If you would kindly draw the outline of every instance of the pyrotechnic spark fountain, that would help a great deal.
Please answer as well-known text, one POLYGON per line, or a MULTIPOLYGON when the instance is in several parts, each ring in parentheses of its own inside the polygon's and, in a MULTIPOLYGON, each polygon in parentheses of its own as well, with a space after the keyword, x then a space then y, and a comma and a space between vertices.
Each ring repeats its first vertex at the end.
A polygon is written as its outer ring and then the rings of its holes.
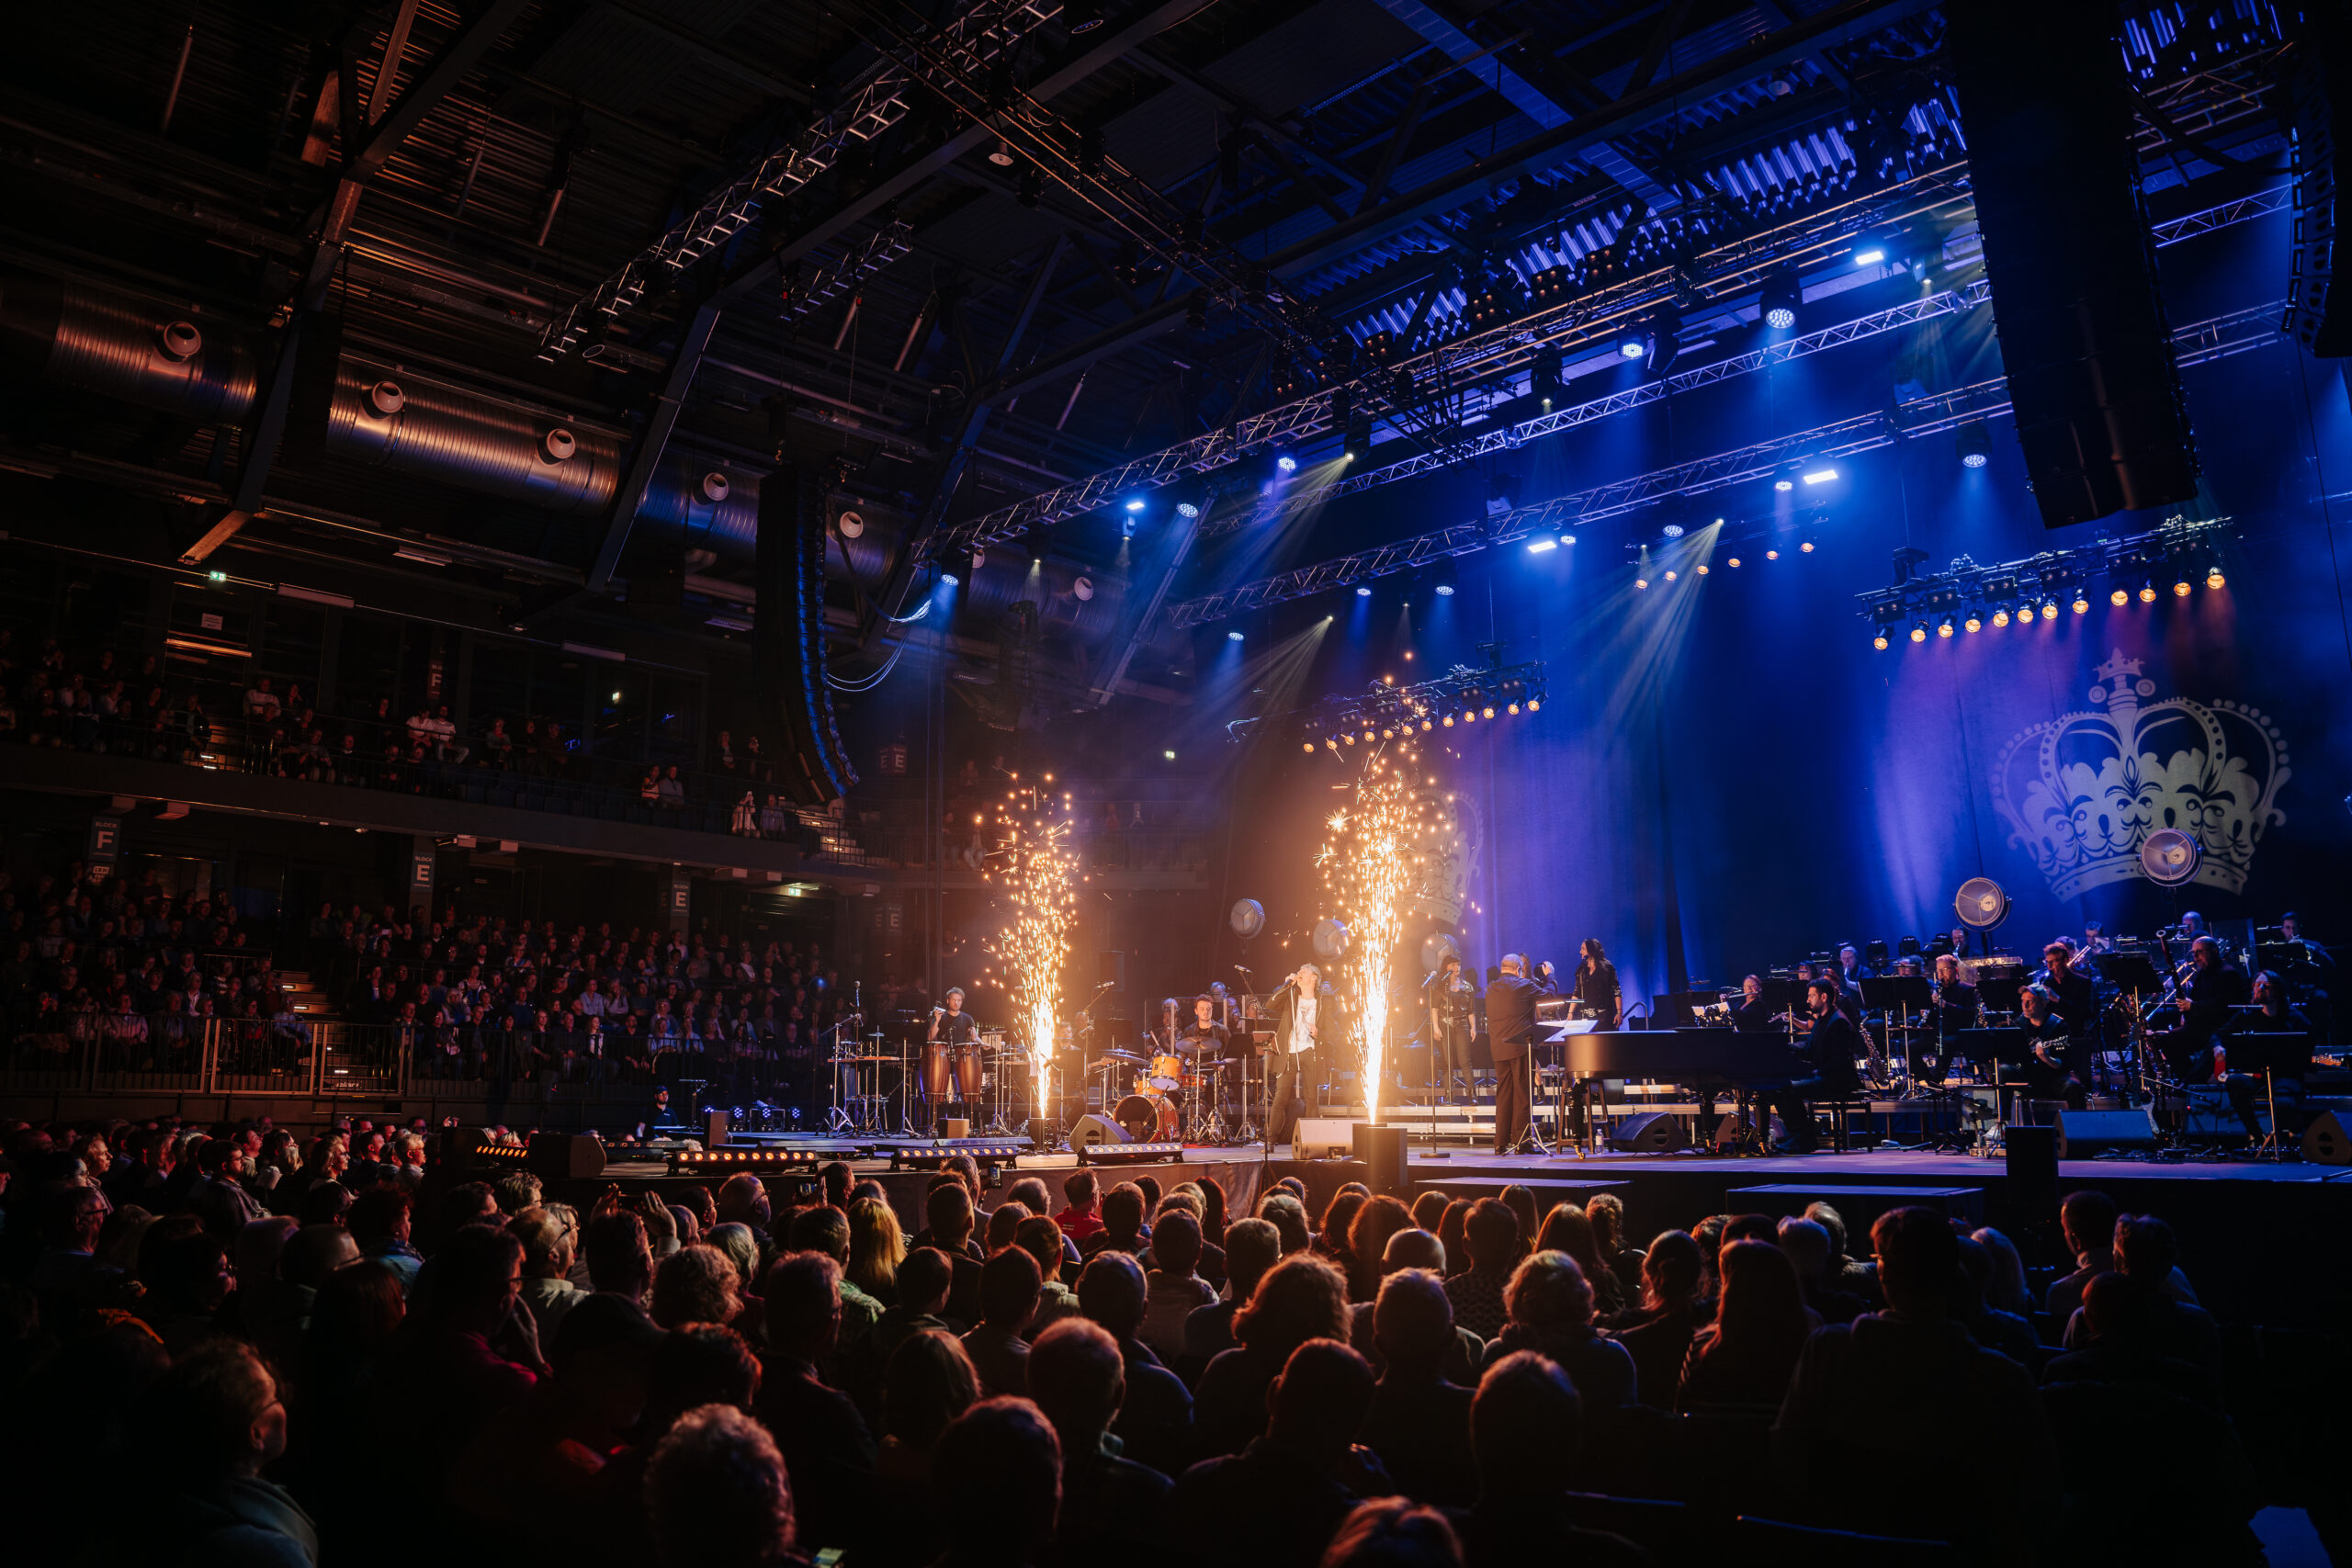
POLYGON ((996 821, 998 843, 988 857, 984 878, 1008 891, 1014 919, 1001 940, 998 953, 1012 978, 1016 1014, 1025 1033, 1035 1097, 1034 1115, 1042 1120, 1046 1112, 1048 1067, 1061 1012, 1060 982, 1075 919, 1079 862, 1069 841, 1069 803, 1035 789, 1017 789, 1000 803, 996 821))
POLYGON ((1396 957, 1408 916, 1423 897, 1439 835, 1451 830, 1450 818, 1420 794, 1413 773, 1419 761, 1412 748, 1402 744, 1373 752, 1356 784, 1352 807, 1326 819, 1329 835, 1317 862, 1324 867, 1327 897, 1348 930, 1350 948, 1344 964, 1356 998, 1363 1033, 1363 1075, 1368 1120, 1378 1121, 1396 957))

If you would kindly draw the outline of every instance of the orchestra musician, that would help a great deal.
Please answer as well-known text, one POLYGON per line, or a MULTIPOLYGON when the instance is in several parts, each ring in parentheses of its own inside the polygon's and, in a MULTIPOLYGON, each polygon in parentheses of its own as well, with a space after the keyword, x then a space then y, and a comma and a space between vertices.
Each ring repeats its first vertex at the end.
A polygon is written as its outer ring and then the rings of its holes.
POLYGON ((1329 999, 1314 964, 1303 964, 1272 996, 1267 1011, 1274 1028, 1270 1051, 1274 1059, 1266 1137, 1267 1145, 1292 1143, 1299 1119, 1312 1109, 1319 1098, 1320 1082, 1315 1055, 1327 1020, 1323 1015, 1329 999))
POLYGON ((1479 997, 1458 953, 1447 951, 1437 968, 1422 984, 1422 1001, 1428 1022, 1431 1068, 1435 1077, 1439 1104, 1450 1102, 1456 1071, 1461 1075, 1466 1100, 1475 1099, 1476 1084, 1470 1055, 1479 997))
POLYGON ((2087 1093, 2064 1059, 2073 1026, 2058 1009, 2059 996, 2045 983, 2027 983, 2020 987, 2020 1026, 2030 1044, 2030 1056, 2023 1065, 2029 1099, 2040 1100, 2064 1100, 2069 1109, 2080 1111, 2086 1106, 2087 1093))
POLYGON ((1775 1152, 1802 1155, 1817 1150, 1819 1139, 1811 1107, 1815 1099, 1846 1099, 1857 1094, 1860 1086, 1855 1060, 1864 1050, 1858 1028, 1838 1008, 1839 987, 1834 977, 1816 977, 1807 984, 1807 1009, 1814 1021, 1812 1031, 1802 1047, 1801 1075, 1771 1092, 1769 1098, 1782 1121, 1786 1136, 1775 1152))
POLYGON ((2211 935, 2198 935, 2191 942, 2188 976, 2181 983, 2175 1004, 2181 1016, 2177 1026, 2170 1033, 2155 1036, 2168 1066, 2178 1082, 2205 1085, 2213 1081, 2213 1044, 2217 1033, 2231 1016, 2231 1008, 2245 1004, 2249 991, 2245 975, 2225 962, 2219 942, 2211 935))
POLYGON ((2208 934, 2200 912, 2192 910, 2182 913, 2176 934, 2193 945, 2196 940, 2208 934))
POLYGON ((2281 915, 2279 925, 2281 943, 2288 949, 2280 974, 2290 1000, 2307 1013, 2319 1038, 2332 1038, 2332 989, 2335 979, 2335 961, 2324 946, 2303 934, 2300 917, 2291 911, 2281 915))
POLYGON ((2252 982, 2253 1007, 2234 1011, 2222 1032, 2227 1069, 2222 1081, 2234 1111, 2253 1141, 2264 1136, 2257 1103, 2266 1091, 2264 1071, 2268 1070, 2267 1094, 2278 1107, 2300 1105, 2303 1083, 2311 1072, 2313 1039, 2311 1019, 2289 1001, 2286 987, 2278 973, 2264 970, 2252 982))
POLYGON ((1742 982, 1742 999, 1731 1009, 1735 1029, 1752 1032, 1766 1032, 1777 1029, 1777 1021, 1770 1013, 1763 997, 1763 985, 1758 976, 1751 974, 1745 976, 1742 982))
POLYGON ((1945 1077, 1956 1048, 1954 1039, 1961 1032, 1978 1028, 1982 1018, 1977 988, 1965 980, 1960 958, 1949 952, 1937 956, 1931 1004, 1936 1025, 1933 1055, 1923 1076, 1939 1082, 1945 1077))
POLYGON ((1529 1067, 1538 997, 1557 994, 1550 963, 1536 965, 1533 978, 1529 977, 1529 961, 1520 953, 1505 954, 1487 992, 1487 1016, 1496 1073, 1495 1153, 1532 1152, 1529 1067))
POLYGON ((1580 961, 1575 976, 1574 994, 1577 1000, 1590 1010, 1600 1030, 1615 1031, 1621 1027, 1623 1019, 1622 996, 1618 976, 1612 963, 1607 960, 1600 940, 1589 937, 1580 943, 1580 961))
POLYGON ((2076 950, 2076 960, 2078 967, 2094 961, 2099 956, 2113 952, 2113 943, 2105 934, 2103 922, 2094 919, 2086 919, 2084 923, 2084 938, 2076 950))
POLYGON ((1875 976, 1875 971, 1861 962, 1858 950, 1851 943, 1841 945, 1838 951, 1836 976, 1842 988, 1850 991, 1858 991, 1860 980, 1875 976))
POLYGON ((2030 977, 2033 982, 2048 988, 2055 999, 2057 1012, 2077 1034, 2088 1042, 2095 1033, 2098 1013, 2096 982, 2077 966, 2075 950, 2064 937, 2054 940, 2044 947, 2045 966, 2030 977))

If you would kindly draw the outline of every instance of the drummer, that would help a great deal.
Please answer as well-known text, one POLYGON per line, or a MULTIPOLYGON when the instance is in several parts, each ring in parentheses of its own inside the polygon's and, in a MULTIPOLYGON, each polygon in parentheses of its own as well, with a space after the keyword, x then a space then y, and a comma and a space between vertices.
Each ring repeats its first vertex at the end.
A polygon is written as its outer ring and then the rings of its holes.
POLYGON ((965 994, 961 988, 952 987, 944 994, 944 1006, 933 1009, 926 1041, 957 1045, 977 1041, 978 1032, 978 1021, 970 1015, 963 1011, 965 994))
POLYGON ((1194 998, 1192 1005, 1192 1017, 1180 1034, 1180 1050, 1202 1066, 1223 1060, 1228 1055, 1229 1032, 1224 1026, 1216 1021, 1216 1000, 1212 995, 1203 994, 1194 998))

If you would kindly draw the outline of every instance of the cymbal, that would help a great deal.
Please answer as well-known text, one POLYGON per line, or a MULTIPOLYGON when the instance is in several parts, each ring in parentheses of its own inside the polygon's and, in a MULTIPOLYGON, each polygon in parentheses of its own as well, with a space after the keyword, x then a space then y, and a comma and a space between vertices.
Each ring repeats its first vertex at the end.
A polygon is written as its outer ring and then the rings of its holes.
POLYGON ((1119 1048, 1109 1048, 1104 1051, 1102 1063, 1119 1063, 1132 1065, 1144 1065, 1148 1059, 1143 1055, 1119 1048))
POLYGON ((830 1059, 836 1064, 896 1064, 900 1059, 895 1055, 838 1055, 830 1059))

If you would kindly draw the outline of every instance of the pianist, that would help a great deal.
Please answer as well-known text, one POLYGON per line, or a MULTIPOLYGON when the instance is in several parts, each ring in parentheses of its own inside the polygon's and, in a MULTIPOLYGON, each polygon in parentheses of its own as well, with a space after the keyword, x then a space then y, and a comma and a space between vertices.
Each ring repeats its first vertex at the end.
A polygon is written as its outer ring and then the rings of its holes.
POLYGON ((1864 1049, 1855 1023, 1838 1009, 1839 985, 1834 977, 1820 977, 1808 982, 1806 1002, 1814 1025, 1793 1061, 1798 1076, 1770 1093, 1771 1103, 1783 1122, 1785 1136, 1775 1152, 1798 1155, 1813 1153, 1820 1144, 1811 1104, 1817 1100, 1840 1100, 1854 1097, 1860 1088, 1856 1061, 1864 1049))

